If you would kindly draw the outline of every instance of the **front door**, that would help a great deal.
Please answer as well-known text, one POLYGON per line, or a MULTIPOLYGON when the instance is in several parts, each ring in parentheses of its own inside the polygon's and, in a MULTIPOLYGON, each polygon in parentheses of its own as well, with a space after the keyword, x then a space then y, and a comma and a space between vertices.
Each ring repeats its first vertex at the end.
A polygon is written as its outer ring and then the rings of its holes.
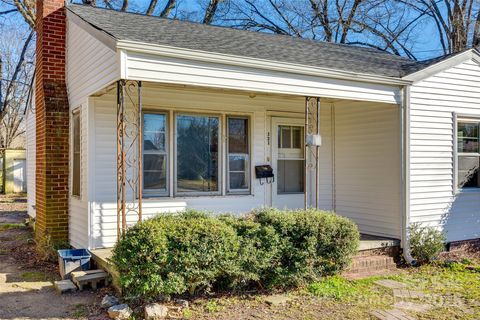
POLYGON ((282 118, 272 118, 272 165, 275 176, 274 182, 272 185, 272 206, 281 209, 288 208, 292 209, 304 207, 304 168, 305 164, 304 153, 304 125, 302 119, 282 118))

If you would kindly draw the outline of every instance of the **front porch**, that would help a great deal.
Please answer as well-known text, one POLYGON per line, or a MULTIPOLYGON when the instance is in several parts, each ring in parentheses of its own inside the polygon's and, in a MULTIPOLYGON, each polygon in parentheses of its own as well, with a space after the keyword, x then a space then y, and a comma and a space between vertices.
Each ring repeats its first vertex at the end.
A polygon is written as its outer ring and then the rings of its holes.
MULTIPOLYGON (((116 84, 92 96, 88 108, 92 112, 94 148, 90 165, 92 189, 96 191, 92 196, 90 248, 112 247, 116 241, 119 230, 138 221, 140 212, 143 219, 165 212, 173 212, 190 208, 222 213, 242 214, 263 206, 273 206, 279 208, 301 208, 305 206, 334 211, 355 221, 362 233, 399 240, 401 220, 400 109, 394 104, 336 99, 319 99, 319 128, 322 141, 316 157, 316 149, 305 145, 305 97, 300 96, 150 83, 142 81, 141 92, 136 85, 130 96, 124 93, 126 111, 136 108, 133 119, 143 119, 139 126, 125 137, 125 145, 131 147, 130 156, 119 157, 117 108, 119 99, 116 84), (194 136, 181 140, 180 121, 191 126, 193 122, 210 124, 209 139, 214 137, 215 143, 203 140, 195 144, 205 144, 208 155, 196 154, 195 162, 182 157, 182 149, 194 136), (255 165, 272 165, 275 179, 268 181, 255 178, 255 165), (239 126, 241 135, 236 138, 234 148, 229 141, 233 124, 239 126), (122 210, 121 187, 124 183, 125 214, 122 210), (147 129, 146 120, 154 122, 155 129, 147 129), (121 182, 122 167, 125 171, 125 181, 121 182), (161 147, 156 149, 145 150, 155 144, 161 147), (153 157, 157 159, 153 163, 145 160, 153 157), (120 163, 115 169, 112 163, 120 163), (125 158, 124 165, 118 161, 125 158), (240 168, 231 169, 240 163, 240 168), (135 142, 142 141, 143 147, 135 142)), ((366 248, 375 247, 376 243, 361 242, 366 248)), ((311 106, 316 107, 316 99, 311 99, 311 106)), ((191 145, 188 154, 192 155, 191 145)))

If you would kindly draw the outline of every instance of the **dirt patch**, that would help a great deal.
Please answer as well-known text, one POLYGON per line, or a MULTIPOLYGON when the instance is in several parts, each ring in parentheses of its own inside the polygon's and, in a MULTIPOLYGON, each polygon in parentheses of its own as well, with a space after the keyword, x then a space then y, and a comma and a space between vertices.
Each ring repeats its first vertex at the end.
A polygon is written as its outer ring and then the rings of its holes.
POLYGON ((58 268, 57 264, 43 261, 36 255, 32 232, 24 223, 27 217, 25 201, 10 197, 0 196, 0 319, 109 319, 99 307, 99 302, 102 296, 103 292, 84 291, 70 294, 58 295, 53 288, 53 281, 59 279, 58 268))

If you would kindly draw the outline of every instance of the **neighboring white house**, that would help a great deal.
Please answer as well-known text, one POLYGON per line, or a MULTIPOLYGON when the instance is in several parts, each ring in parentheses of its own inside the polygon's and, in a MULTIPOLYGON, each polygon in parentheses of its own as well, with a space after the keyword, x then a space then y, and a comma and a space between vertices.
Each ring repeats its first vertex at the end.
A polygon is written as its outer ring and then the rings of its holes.
MULTIPOLYGON (((193 208, 241 214, 263 206, 298 208, 304 207, 304 186, 316 185, 303 181, 304 160, 305 97, 320 98, 320 130, 322 142, 319 152, 319 207, 351 218, 363 233, 405 240, 406 225, 411 222, 422 222, 444 229, 449 242, 480 238, 480 173, 479 169, 480 101, 480 54, 472 49, 456 55, 423 62, 417 62, 375 50, 156 18, 78 5, 67 5, 66 77, 71 116, 71 133, 69 223, 70 244, 75 247, 100 248, 113 246, 117 238, 117 109, 119 80, 141 81, 143 137, 142 163, 143 219, 157 214, 193 208), (255 178, 255 165, 272 165, 275 179, 267 181, 255 178)), ((28 114, 29 131, 27 149, 35 150, 34 118, 28 114)), ((35 190, 35 180, 30 177, 35 170, 35 161, 28 161, 29 190, 35 190)), ((309 206, 315 203, 314 192, 307 189, 309 206)), ((134 213, 127 215, 129 223, 135 223, 138 217, 134 213)), ((34 207, 36 198, 29 196, 29 211, 34 207)), ((139 89, 127 83, 126 92, 139 89)))

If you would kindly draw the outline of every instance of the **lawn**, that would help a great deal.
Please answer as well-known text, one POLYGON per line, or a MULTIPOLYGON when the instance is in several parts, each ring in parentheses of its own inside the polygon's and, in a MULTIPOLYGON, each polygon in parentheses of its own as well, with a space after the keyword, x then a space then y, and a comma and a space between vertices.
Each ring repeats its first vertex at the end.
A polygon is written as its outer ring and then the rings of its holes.
POLYGON ((367 319, 374 319, 369 313, 375 309, 391 309, 396 302, 406 301, 429 306, 430 310, 423 312, 405 311, 409 314, 419 319, 480 319, 480 260, 466 260, 461 262, 451 263, 441 262, 416 268, 405 269, 401 273, 386 277, 375 277, 353 281, 349 281, 339 276, 327 278, 320 282, 312 283, 304 288, 281 294, 291 299, 284 305, 268 305, 265 301, 266 296, 249 294, 241 295, 200 298, 193 301, 188 309, 184 309, 184 317, 192 319, 367 319), (402 299, 398 297, 394 297, 392 289, 381 287, 374 283, 380 279, 390 279, 401 282, 407 285, 406 290, 422 293, 422 297, 418 299, 402 299))

